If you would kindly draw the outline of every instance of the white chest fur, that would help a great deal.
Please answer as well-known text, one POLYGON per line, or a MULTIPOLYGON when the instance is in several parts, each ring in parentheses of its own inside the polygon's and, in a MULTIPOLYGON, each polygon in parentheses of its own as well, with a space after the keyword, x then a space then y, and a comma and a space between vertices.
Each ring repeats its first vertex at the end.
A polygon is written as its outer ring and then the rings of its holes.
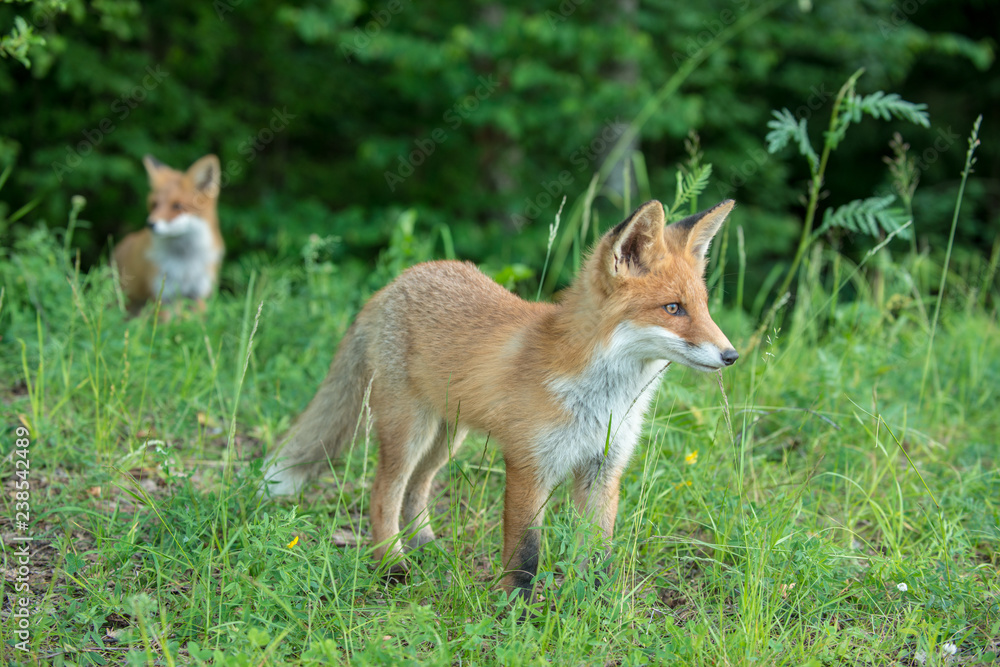
POLYGON ((664 362, 646 356, 645 334, 641 328, 626 323, 618 326, 607 345, 597 350, 583 372, 577 376, 557 378, 549 383, 549 388, 572 418, 570 423, 554 427, 541 436, 537 450, 542 482, 552 488, 573 471, 589 471, 601 467, 620 469, 627 462, 640 435, 646 410, 658 387, 658 376, 664 367, 664 362))
POLYGON ((164 301, 180 297, 195 299, 206 299, 214 289, 215 273, 213 265, 221 259, 221 251, 217 246, 207 222, 198 216, 183 214, 169 223, 157 222, 153 227, 153 237, 148 257, 159 269, 151 286, 152 292, 159 295, 162 284, 162 297, 164 301))

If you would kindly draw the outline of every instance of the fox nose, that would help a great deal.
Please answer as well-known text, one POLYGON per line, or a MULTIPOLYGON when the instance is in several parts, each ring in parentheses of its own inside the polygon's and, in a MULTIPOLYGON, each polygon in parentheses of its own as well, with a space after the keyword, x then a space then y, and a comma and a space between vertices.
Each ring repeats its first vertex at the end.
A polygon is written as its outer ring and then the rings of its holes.
POLYGON ((147 226, 152 229, 155 228, 155 223, 156 221, 152 218, 148 218, 147 221, 147 226))
POLYGON ((738 352, 734 349, 730 348, 730 349, 724 351, 721 355, 722 359, 727 366, 734 364, 739 357, 738 352))

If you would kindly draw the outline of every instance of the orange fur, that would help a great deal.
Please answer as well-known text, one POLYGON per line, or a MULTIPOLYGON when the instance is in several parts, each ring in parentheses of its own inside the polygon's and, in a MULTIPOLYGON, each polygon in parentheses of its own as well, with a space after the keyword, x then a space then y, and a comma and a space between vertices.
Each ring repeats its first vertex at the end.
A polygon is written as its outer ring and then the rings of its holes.
POLYGON ((405 570, 400 534, 409 547, 418 547, 434 537, 425 512, 433 474, 451 457, 470 428, 487 432, 501 446, 506 465, 503 560, 505 588, 529 595, 538 560, 538 530, 545 500, 561 478, 572 474, 578 511, 610 538, 614 526, 620 477, 639 437, 644 414, 666 361, 677 361, 705 371, 731 365, 738 355, 708 314, 703 274, 707 247, 733 205, 731 201, 666 227, 660 202, 649 202, 601 239, 575 282, 559 304, 529 303, 503 289, 468 263, 432 262, 411 267, 369 301, 345 336, 322 387, 269 462, 266 476, 272 493, 292 493, 331 456, 350 444, 367 386, 381 450, 372 493, 371 516, 376 558, 405 570))
POLYGON ((137 312, 145 303, 155 300, 162 290, 165 302, 180 297, 194 299, 200 308, 204 308, 204 299, 214 290, 224 248, 217 214, 220 174, 219 160, 215 155, 207 155, 197 161, 185 172, 175 171, 148 155, 142 159, 149 177, 151 191, 148 197, 147 228, 127 235, 114 248, 112 258, 131 312, 137 312))

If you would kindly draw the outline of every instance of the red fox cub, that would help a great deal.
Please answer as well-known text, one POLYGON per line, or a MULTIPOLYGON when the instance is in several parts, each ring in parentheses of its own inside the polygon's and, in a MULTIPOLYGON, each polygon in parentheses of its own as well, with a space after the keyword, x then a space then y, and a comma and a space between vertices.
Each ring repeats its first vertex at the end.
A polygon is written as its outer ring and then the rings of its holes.
POLYGON ((502 563, 505 589, 529 598, 539 556, 539 526, 546 497, 565 477, 573 475, 576 509, 607 537, 612 535, 618 503, 620 478, 640 435, 645 413, 658 388, 657 378, 670 361, 711 372, 734 363, 739 355, 709 315, 704 275, 706 250, 735 203, 728 201, 668 226, 660 201, 648 202, 603 236, 559 304, 526 302, 493 282, 469 263, 438 261, 413 266, 371 298, 345 335, 324 382, 269 463, 265 475, 271 494, 294 493, 328 458, 350 445, 369 383, 370 406, 381 448, 370 503, 375 557, 405 572, 401 539, 414 549, 435 538, 426 513, 433 477, 460 446, 469 429, 480 429, 500 443, 506 470, 502 563))
POLYGON ((148 154, 142 159, 150 180, 151 192, 148 198, 147 228, 127 235, 115 246, 112 255, 130 311, 136 313, 147 301, 154 301, 162 293, 162 300, 166 302, 181 298, 194 299, 201 308, 216 286, 218 270, 224 251, 224 243, 219 230, 217 203, 220 186, 220 164, 216 155, 207 155, 199 159, 185 172, 174 170, 148 154))

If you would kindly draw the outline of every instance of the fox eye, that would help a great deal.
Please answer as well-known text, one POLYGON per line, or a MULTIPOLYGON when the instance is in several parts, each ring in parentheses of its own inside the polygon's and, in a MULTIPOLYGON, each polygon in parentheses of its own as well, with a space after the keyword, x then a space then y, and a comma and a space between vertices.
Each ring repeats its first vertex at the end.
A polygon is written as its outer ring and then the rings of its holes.
POLYGON ((686 311, 677 303, 671 303, 663 306, 664 309, 668 314, 678 316, 685 315, 686 311))
POLYGON ((182 205, 178 202, 174 202, 172 205, 172 209, 176 211, 178 211, 182 209, 182 205))

